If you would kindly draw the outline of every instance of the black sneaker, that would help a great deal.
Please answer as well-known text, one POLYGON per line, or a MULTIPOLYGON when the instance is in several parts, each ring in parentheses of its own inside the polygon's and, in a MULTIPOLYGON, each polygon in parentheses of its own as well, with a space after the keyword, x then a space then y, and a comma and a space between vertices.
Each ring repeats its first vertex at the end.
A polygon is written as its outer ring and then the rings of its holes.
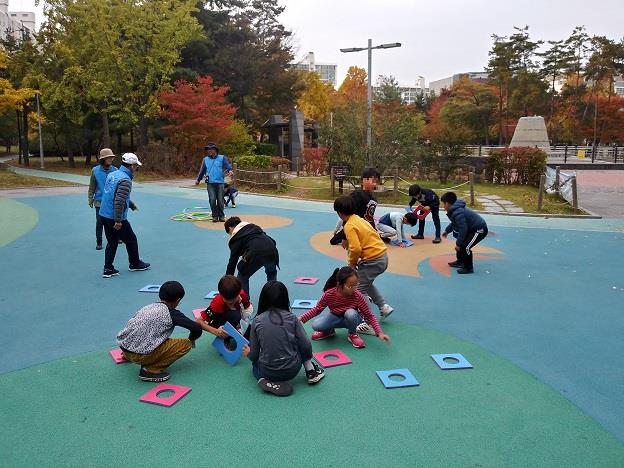
POLYGON ((441 238, 439 237, 437 237, 432 240, 432 243, 436 244, 441 243, 441 238))
POLYGON ((313 363, 314 368, 306 372, 307 383, 311 385, 318 383, 320 380, 324 378, 325 374, 324 370, 317 365, 318 364, 313 363))
POLYGON ((232 208, 236 208, 236 203, 233 202, 232 204, 232 208))
POLYGON ((424 239, 424 235, 418 234, 416 235, 411 235, 412 240, 413 239, 417 239, 420 240, 424 239))
POLYGON ((470 274, 474 273, 474 272, 473 268, 470 268, 462 267, 456 271, 459 274, 470 274))
POLYGON ((145 368, 141 367, 139 374, 139 378, 143 381, 152 382, 164 382, 170 378, 170 374, 166 372, 154 373, 148 372, 145 368))
POLYGON ((103 249, 102 242, 101 240, 100 240, 96 242, 96 250, 101 250, 103 249))
POLYGON ((140 261, 138 264, 134 265, 129 265, 129 271, 142 271, 146 270, 150 268, 150 263, 145 263, 147 262, 140 261))
POLYGON ((219 217, 218 220, 218 222, 225 222, 225 217, 219 217))
POLYGON ((118 276, 120 271, 114 268, 110 269, 106 269, 106 267, 103 271, 102 277, 105 278, 109 278, 113 276, 118 276))
POLYGON ((453 261, 455 262, 449 262, 448 265, 453 268, 463 268, 463 264, 458 261, 453 261))
POLYGON ((217 217, 213 217, 212 220, 213 223, 215 223, 219 222, 219 218, 217 217))
POLYGON ((263 390, 278 396, 288 396, 293 393, 293 389, 292 385, 288 382, 272 382, 264 378, 258 379, 258 386, 263 390))

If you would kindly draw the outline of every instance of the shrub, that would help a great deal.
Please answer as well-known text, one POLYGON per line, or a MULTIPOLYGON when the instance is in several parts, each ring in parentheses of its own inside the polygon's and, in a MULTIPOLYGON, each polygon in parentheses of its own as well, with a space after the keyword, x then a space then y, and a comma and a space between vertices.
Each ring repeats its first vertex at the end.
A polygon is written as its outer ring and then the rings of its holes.
POLYGON ((272 156, 276 154, 277 150, 277 146, 273 144, 269 143, 258 142, 256 143, 255 144, 255 153, 259 155, 265 155, 272 156))
POLYGON ((249 156, 242 156, 234 158, 234 162, 236 162, 238 167, 242 169, 268 169, 272 167, 272 159, 270 156, 262 155, 253 155, 249 156))
POLYGON ((500 150, 491 151, 489 158, 489 171, 491 172, 493 182, 504 184, 526 184, 535 186, 539 185, 540 176, 545 170, 547 156, 545 152, 538 148, 524 147, 517 147, 513 148, 507 148, 500 150))
POLYGON ((282 170, 289 170, 290 166, 291 163, 289 159, 285 158, 277 157, 272 157, 271 160, 271 164, 276 170, 279 165, 282 165, 282 170))
POLYGON ((306 174, 319 176, 325 174, 327 169, 327 160, 328 148, 324 147, 317 148, 304 148, 303 155, 304 165, 303 169, 306 174))

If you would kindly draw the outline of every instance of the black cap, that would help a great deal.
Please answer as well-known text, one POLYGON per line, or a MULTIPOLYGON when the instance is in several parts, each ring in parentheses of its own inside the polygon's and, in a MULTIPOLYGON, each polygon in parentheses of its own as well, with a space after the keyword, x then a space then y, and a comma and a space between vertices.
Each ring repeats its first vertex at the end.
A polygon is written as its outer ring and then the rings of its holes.
POLYGON ((210 142, 203 148, 206 150, 211 149, 215 149, 218 153, 218 148, 216 144, 212 142, 210 142))

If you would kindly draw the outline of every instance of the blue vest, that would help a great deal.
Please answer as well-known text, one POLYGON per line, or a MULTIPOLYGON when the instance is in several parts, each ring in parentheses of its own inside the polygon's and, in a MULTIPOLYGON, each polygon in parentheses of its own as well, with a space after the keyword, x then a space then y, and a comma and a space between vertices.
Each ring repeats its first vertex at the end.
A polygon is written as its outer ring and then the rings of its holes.
MULTIPOLYGON (((114 212, 114 203, 116 191, 120 181, 125 179, 131 181, 133 177, 131 170, 122 165, 118 170, 110 173, 107 177, 105 182, 99 215, 111 219, 115 219, 114 212)), ((130 201, 130 197, 127 198, 122 214, 122 220, 127 220, 127 213, 130 201)))
POLYGON ((220 154, 219 154, 214 158, 207 156, 204 159, 204 165, 206 168, 206 174, 208 178, 208 183, 224 183, 224 162, 225 156, 220 154))
POLYGON ((99 164, 93 168, 92 172, 96 180, 96 188, 94 196, 94 201, 101 201, 106 180, 107 176, 112 172, 117 170, 118 168, 113 165, 110 166, 108 170, 104 170, 103 166, 99 164))

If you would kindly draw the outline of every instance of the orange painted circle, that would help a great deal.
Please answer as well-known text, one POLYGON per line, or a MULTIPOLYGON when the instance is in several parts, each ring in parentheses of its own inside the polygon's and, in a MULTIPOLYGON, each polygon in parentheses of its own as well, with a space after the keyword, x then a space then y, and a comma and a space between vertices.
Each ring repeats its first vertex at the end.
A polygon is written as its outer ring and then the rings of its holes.
MULTIPOLYGON (((238 217, 243 221, 255 224, 259 226, 263 229, 272 229, 281 228, 289 225, 293 222, 292 218, 272 215, 251 215, 242 214, 238 217)), ((224 231, 223 222, 214 223, 210 220, 206 221, 197 221, 192 224, 204 229, 224 231)))

